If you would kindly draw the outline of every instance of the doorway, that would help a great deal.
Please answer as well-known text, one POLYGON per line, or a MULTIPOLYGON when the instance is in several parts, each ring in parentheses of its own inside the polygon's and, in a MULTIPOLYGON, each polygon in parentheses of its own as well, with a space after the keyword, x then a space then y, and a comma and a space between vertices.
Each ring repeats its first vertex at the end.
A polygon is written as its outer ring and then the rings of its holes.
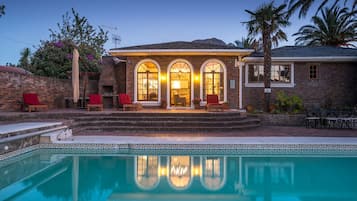
POLYGON ((169 103, 169 107, 172 108, 191 108, 192 85, 192 70, 190 66, 187 62, 183 61, 177 61, 172 64, 169 68, 169 103))

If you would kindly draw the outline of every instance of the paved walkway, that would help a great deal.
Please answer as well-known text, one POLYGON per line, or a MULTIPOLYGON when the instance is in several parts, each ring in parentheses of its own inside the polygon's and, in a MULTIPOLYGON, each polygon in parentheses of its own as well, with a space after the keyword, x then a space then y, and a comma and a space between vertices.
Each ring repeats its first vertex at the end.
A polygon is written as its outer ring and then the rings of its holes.
POLYGON ((66 144, 109 144, 215 144, 219 145, 232 144, 275 144, 279 145, 296 144, 317 144, 340 145, 357 145, 357 137, 350 138, 336 137, 190 137, 183 136, 179 137, 165 137, 131 136, 75 136, 70 140, 60 141, 57 143, 66 144))
POLYGON ((292 127, 270 126, 263 126, 258 128, 244 130, 233 132, 199 132, 195 133, 181 132, 177 133, 159 132, 141 132, 137 133, 131 132, 85 132, 79 135, 84 136, 136 136, 167 137, 175 137, 179 136, 194 137, 247 137, 257 136, 264 137, 271 136, 292 137, 297 136, 312 137, 357 137, 357 129, 314 129, 302 127, 292 127))

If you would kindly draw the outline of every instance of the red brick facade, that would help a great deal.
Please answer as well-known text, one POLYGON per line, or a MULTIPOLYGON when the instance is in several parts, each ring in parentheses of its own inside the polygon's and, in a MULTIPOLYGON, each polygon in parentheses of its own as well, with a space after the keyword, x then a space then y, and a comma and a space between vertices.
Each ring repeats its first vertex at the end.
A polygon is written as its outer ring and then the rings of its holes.
MULTIPOLYGON (((200 71, 203 64, 207 61, 211 59, 216 59, 224 63, 226 68, 227 78, 226 83, 227 89, 227 101, 231 108, 237 108, 239 100, 238 97, 239 92, 238 90, 239 78, 238 74, 240 69, 234 66, 236 57, 230 56, 176 56, 151 56, 149 57, 127 57, 126 86, 126 90, 129 95, 134 99, 134 80, 135 68, 137 64, 141 61, 145 59, 150 59, 155 61, 159 64, 160 68, 161 75, 167 75, 167 71, 169 67, 170 63, 177 59, 187 60, 192 65, 195 76, 200 75, 200 71), (229 84, 230 80, 235 80, 235 87, 231 89, 229 84)), ((167 80, 163 80, 161 83, 161 100, 166 100, 168 91, 167 86, 167 80)), ((200 98, 200 80, 194 80, 194 98, 200 98)))
MULTIPOLYGON (((303 62, 294 62, 294 79, 295 87, 289 88, 276 88, 272 87, 272 103, 274 103, 276 93, 280 90, 292 95, 297 95, 302 98, 305 107, 323 106, 328 102, 334 107, 352 106, 357 104, 357 63, 322 63, 312 62, 318 66, 318 76, 316 80, 311 80, 309 76, 309 63, 303 62)), ((262 109, 263 105, 264 87, 245 87, 245 76, 243 76, 243 105, 244 107, 249 104, 254 106, 255 108, 262 109)), ((242 73, 246 73, 244 69, 242 73)))

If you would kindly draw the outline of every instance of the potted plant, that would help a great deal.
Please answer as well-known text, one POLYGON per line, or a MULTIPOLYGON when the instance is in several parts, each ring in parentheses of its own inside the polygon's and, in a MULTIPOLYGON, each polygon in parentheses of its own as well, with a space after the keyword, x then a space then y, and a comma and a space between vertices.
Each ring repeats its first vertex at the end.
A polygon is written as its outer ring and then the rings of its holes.
POLYGON ((194 98, 192 101, 194 105, 195 110, 196 109, 200 109, 200 105, 201 99, 197 98, 194 98))

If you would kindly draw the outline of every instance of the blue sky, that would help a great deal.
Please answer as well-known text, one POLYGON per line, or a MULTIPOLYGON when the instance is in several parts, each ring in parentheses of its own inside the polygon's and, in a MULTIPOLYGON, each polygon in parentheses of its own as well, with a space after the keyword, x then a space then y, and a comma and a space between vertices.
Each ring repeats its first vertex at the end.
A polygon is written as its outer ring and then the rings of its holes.
MULTIPOLYGON (((214 37, 221 39, 228 43, 240 39, 247 34, 246 28, 240 23, 248 20, 249 16, 244 10, 255 10, 258 6, 267 1, 261 0, 181 0, 177 1, 171 0, 0 0, 0 4, 5 4, 6 8, 6 14, 0 18, 0 66, 8 62, 17 64, 19 59, 21 50, 28 47, 35 51, 41 40, 47 40, 49 37, 49 28, 56 29, 56 24, 62 20, 62 15, 73 8, 80 13, 81 16, 86 16, 91 24, 97 26, 102 25, 110 32, 120 35, 122 40, 119 47, 126 46, 173 41, 189 41, 214 37), (117 30, 112 30, 106 27, 117 27, 117 30)), ((294 45, 294 39, 290 36, 294 33, 303 25, 309 23, 309 18, 299 20, 295 17, 291 19, 292 25, 285 30, 289 37, 289 41, 281 43, 281 45, 294 45)), ((107 50, 114 47, 114 44, 110 38, 105 46, 107 50)), ((275 0, 277 4, 285 0, 275 0)))

